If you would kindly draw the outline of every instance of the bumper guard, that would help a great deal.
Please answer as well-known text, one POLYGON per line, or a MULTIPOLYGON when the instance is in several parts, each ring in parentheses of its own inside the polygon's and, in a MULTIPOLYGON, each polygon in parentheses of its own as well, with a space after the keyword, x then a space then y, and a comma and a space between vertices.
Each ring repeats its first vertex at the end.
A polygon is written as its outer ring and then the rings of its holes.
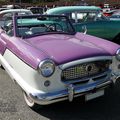
POLYGON ((83 86, 75 86, 71 84, 66 87, 66 89, 51 93, 39 94, 29 94, 34 101, 35 102, 41 105, 46 105, 61 101, 68 100, 71 102, 72 100, 73 102, 73 98, 76 97, 88 94, 88 93, 97 92, 95 91, 104 89, 109 86, 113 84, 113 82, 114 81, 110 80, 108 81, 107 81, 101 84, 100 83, 96 83, 90 84, 83 86))

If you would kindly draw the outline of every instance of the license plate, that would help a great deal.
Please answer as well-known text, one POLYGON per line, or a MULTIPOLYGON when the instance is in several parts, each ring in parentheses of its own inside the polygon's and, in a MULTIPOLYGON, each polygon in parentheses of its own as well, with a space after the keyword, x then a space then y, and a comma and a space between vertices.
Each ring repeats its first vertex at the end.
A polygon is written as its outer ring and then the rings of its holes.
POLYGON ((100 90, 102 91, 98 91, 94 93, 92 93, 85 95, 85 101, 92 100, 93 99, 104 95, 104 90, 100 90))

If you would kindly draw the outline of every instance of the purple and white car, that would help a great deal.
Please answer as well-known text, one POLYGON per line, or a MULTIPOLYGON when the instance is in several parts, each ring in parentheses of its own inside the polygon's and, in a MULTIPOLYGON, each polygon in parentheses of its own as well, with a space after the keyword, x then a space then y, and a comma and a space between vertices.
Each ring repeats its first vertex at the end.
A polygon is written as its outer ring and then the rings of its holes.
POLYGON ((116 44, 106 40, 88 35, 81 33, 76 33, 74 29, 66 16, 52 15, 38 15, 20 16, 14 15, 12 20, 5 21, 4 25, 0 30, 0 62, 1 66, 5 69, 12 79, 22 88, 25 100, 28 106, 34 108, 37 104, 42 105, 46 105, 61 101, 67 100, 71 101, 77 97, 84 96, 86 101, 93 99, 100 96, 104 95, 105 88, 114 84, 119 76, 120 70, 120 46, 116 44))

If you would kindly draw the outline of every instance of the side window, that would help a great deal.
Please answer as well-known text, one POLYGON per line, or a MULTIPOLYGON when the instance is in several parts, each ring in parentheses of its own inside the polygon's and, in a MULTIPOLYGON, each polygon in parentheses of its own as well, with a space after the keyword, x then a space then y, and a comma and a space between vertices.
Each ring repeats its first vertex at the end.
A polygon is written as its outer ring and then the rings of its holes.
POLYGON ((83 13, 79 12, 78 11, 77 16, 78 23, 84 22, 85 17, 86 19, 87 13, 83 13))
POLYGON ((108 19, 101 13, 99 13, 96 18, 97 21, 100 21, 108 19))
POLYGON ((86 12, 88 13, 82 13, 82 22, 87 22, 94 21, 96 16, 96 13, 90 12, 86 12))
POLYGON ((96 13, 89 13, 87 17, 87 21, 94 21, 96 16, 96 13))
POLYGON ((72 19, 74 19, 75 23, 79 23, 84 22, 94 21, 96 16, 96 13, 90 12, 78 12, 80 11, 72 13, 72 19))
POLYGON ((61 15, 65 15, 69 18, 70 22, 75 23, 75 19, 73 14, 75 13, 65 13, 61 15))
POLYGON ((74 11, 74 12, 63 14, 67 16, 68 16, 69 20, 73 23, 77 23, 78 21, 79 13, 78 15, 77 11, 74 11))

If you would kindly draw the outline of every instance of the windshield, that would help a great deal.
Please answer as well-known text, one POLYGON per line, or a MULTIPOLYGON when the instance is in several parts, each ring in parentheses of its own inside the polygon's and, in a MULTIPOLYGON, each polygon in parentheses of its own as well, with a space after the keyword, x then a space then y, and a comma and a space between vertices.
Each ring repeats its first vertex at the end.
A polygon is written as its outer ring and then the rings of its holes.
POLYGON ((16 32, 17 30, 17 36, 21 37, 25 37, 36 36, 46 34, 60 33, 67 34, 74 34, 75 32, 71 24, 67 18, 66 16, 46 15, 32 15, 30 16, 18 16, 17 19, 17 25, 16 30, 17 28, 16 32))

